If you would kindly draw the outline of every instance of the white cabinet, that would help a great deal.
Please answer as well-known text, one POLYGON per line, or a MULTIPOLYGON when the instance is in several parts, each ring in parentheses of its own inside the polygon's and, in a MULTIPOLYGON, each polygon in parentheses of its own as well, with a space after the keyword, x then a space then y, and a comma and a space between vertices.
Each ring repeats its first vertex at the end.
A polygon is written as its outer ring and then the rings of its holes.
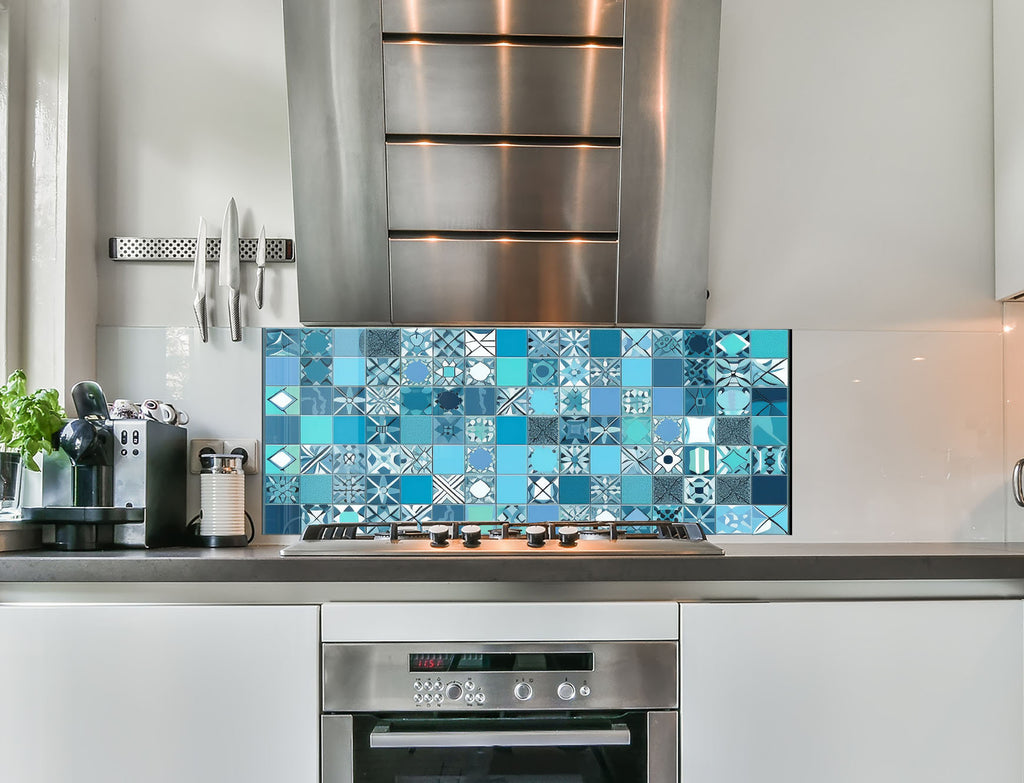
POLYGON ((681 612, 682 783, 906 783, 910 781, 1020 783, 1022 776, 1024 618, 1020 601, 917 601, 911 602, 682 605, 681 612))
POLYGON ((0 606, 0 779, 17 783, 138 781, 142 783, 281 783, 315 783, 318 779, 318 650, 319 646, 318 607, 295 606, 176 606, 66 605, 62 606, 0 606))
POLYGON ((995 294, 998 299, 1014 298, 1024 292, 1024 197, 1024 83, 1024 0, 993 0, 993 42, 994 206, 995 294))

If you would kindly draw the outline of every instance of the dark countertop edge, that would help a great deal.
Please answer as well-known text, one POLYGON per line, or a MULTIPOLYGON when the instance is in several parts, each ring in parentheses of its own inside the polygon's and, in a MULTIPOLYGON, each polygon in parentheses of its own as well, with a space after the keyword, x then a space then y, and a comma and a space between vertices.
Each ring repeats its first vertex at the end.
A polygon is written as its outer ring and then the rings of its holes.
POLYGON ((0 554, 0 583, 121 582, 504 582, 717 582, 908 580, 1024 580, 1024 544, 970 543, 964 544, 847 544, 726 545, 726 556, 664 557, 632 557, 628 556, 574 557, 533 556, 491 557, 476 555, 461 557, 279 557, 280 545, 266 545, 234 550, 179 549, 82 553, 40 551, 0 554))

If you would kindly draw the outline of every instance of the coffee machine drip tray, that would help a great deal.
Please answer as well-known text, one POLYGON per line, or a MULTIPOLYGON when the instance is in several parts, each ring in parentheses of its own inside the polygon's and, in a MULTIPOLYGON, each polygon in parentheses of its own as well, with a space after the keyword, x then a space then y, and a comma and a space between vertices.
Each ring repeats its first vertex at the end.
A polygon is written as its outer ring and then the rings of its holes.
POLYGON ((59 549, 71 551, 94 550, 111 546, 114 542, 114 526, 118 524, 137 523, 145 521, 145 508, 138 507, 82 506, 46 506, 42 507, 23 507, 21 511, 23 522, 54 525, 54 546, 59 549))

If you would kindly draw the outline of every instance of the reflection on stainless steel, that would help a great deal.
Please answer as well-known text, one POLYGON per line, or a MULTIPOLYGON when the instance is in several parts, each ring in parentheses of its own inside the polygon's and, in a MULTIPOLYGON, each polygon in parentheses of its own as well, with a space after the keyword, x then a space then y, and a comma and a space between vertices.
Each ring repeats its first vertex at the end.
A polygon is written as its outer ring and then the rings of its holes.
POLYGON ((626 10, 623 98, 622 159, 623 175, 621 201, 619 302, 617 322, 700 325, 705 322, 711 179, 717 88, 717 69, 721 0, 628 0, 626 10), (630 46, 631 41, 642 41, 644 45, 630 46))
POLYGON ((613 147, 476 144, 388 143, 387 148, 387 176, 389 199, 389 225, 392 230, 444 231, 449 230, 615 232, 618 226, 619 149, 613 147))
MULTIPOLYGON (((648 741, 651 747, 670 747, 678 742, 679 732, 679 713, 674 711, 665 711, 655 712, 647 713, 648 725, 648 741)), ((647 761, 647 783, 655 783, 655 781, 679 781, 679 757, 675 754, 658 753, 660 754, 649 754, 647 761)))
POLYGON ((704 323, 720 0, 384 0, 381 4, 348 0, 284 0, 300 318, 306 324, 417 322, 484 323, 521 321, 695 325, 704 323), (576 248, 567 243, 527 245, 499 254, 478 236, 425 251, 403 240, 457 232, 482 232, 495 236, 607 239, 615 242, 617 270, 607 273, 608 248, 576 248), (413 302, 415 289, 429 291, 413 302))
POLYGON ((623 28, 623 0, 515 0, 514 4, 506 0, 383 0, 383 28, 385 32, 402 33, 436 33, 609 37, 621 37, 623 28))
POLYGON ((396 321, 407 323, 426 323, 435 319, 438 312, 447 312, 447 320, 457 322, 477 322, 496 320, 503 322, 582 323, 600 320, 603 314, 614 308, 616 261, 615 242, 592 241, 392 239, 391 253, 394 276, 393 304, 396 321))
POLYGON ((622 48, 602 46, 549 46, 404 42, 384 44, 386 132, 402 134, 453 134, 575 136, 599 136, 615 138, 619 136, 622 65, 622 48))
POLYGON ((381 59, 380 7, 377 3, 324 0, 283 0, 292 171, 300 315, 305 324, 341 323, 387 323, 391 322, 383 133, 383 67, 381 59))

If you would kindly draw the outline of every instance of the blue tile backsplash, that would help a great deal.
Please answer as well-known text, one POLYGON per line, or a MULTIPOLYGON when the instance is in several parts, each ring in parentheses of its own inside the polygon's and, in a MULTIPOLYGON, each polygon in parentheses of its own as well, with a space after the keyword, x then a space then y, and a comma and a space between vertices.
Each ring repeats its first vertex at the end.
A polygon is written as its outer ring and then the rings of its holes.
POLYGON ((297 534, 310 522, 356 522, 369 527, 396 521, 548 522, 558 520, 624 520, 639 527, 661 520, 697 520, 708 534, 789 534, 790 332, 782 330, 439 328, 396 328, 264 329, 264 535, 297 534))

